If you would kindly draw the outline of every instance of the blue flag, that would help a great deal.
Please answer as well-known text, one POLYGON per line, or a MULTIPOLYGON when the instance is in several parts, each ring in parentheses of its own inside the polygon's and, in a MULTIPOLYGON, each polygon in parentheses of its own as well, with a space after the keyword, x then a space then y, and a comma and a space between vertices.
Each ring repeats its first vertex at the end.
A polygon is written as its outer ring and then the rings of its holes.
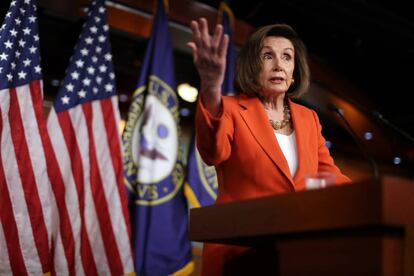
POLYGON ((173 57, 172 46, 168 26, 168 19, 164 9, 162 1, 158 1, 158 6, 137 87, 129 111, 128 118, 123 135, 124 151, 124 174, 129 192, 133 246, 135 257, 134 262, 137 275, 168 275, 181 272, 186 275, 192 272, 193 266, 191 251, 191 245, 187 237, 187 203, 182 189, 184 180, 183 152, 178 142, 179 132, 179 124, 178 101, 175 90, 173 57))
MULTIPOLYGON (((212 166, 207 166, 202 160, 197 150, 194 142, 191 148, 188 163, 188 169, 186 191, 186 195, 192 206, 196 207, 212 205, 216 199, 218 186, 217 178, 215 168, 212 166)), ((223 2, 220 5, 219 14, 221 17, 223 27, 223 31, 229 36, 229 42, 227 54, 225 77, 222 86, 222 95, 232 95, 234 90, 233 86, 234 72, 234 67, 235 63, 234 58, 234 49, 232 37, 232 21, 234 17, 229 7, 223 2)))
POLYGON ((229 36, 229 41, 226 59, 226 65, 225 76, 222 87, 222 91, 223 95, 230 95, 234 94, 234 87, 233 85, 235 65, 234 50, 233 38, 233 34, 232 30, 234 26, 234 16, 231 10, 228 5, 223 2, 221 2, 220 6, 219 13, 222 17, 223 32, 229 36))

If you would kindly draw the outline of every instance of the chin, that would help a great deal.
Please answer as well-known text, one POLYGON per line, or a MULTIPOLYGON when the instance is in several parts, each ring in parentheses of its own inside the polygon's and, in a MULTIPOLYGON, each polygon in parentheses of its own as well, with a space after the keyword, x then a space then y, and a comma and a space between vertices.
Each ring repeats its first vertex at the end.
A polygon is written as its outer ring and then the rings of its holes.
POLYGON ((287 89, 278 89, 272 88, 274 89, 269 89, 268 91, 268 95, 283 94, 285 94, 287 91, 287 89))

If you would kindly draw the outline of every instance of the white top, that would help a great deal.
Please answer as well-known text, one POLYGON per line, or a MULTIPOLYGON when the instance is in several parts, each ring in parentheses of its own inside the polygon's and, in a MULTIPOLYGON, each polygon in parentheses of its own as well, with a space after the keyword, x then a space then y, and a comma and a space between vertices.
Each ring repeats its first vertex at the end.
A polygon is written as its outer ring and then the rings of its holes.
POLYGON ((280 147, 287 161, 292 177, 294 176, 297 170, 298 165, 297 150, 295 135, 295 131, 293 131, 290 135, 286 135, 280 134, 275 132, 276 137, 280 147))

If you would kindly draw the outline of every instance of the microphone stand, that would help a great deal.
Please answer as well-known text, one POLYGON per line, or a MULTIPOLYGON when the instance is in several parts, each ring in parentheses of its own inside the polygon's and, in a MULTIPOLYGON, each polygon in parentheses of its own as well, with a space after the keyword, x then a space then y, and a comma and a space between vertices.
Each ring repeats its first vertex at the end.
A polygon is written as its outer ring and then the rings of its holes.
POLYGON ((372 114, 375 118, 383 123, 398 133, 404 137, 409 141, 414 144, 414 138, 404 131, 383 117, 383 115, 377 111, 372 111, 372 114))
POLYGON ((349 123, 345 117, 343 113, 344 113, 342 109, 340 109, 336 106, 333 104, 328 104, 328 109, 332 111, 338 115, 342 120, 345 125, 347 130, 360 149, 363 153, 365 157, 369 162, 372 168, 373 174, 376 181, 380 180, 379 179, 379 172, 378 167, 374 159, 371 154, 368 153, 361 141, 358 137, 349 123))

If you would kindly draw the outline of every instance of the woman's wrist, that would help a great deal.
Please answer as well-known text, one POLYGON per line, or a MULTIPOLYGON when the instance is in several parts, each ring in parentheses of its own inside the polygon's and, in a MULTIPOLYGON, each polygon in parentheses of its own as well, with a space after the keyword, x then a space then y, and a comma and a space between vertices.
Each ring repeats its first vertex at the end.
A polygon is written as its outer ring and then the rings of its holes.
POLYGON ((221 93, 220 89, 214 91, 209 89, 210 90, 201 90, 200 93, 200 97, 204 107, 208 110, 210 114, 214 116, 218 116, 220 112, 221 97, 221 93))

